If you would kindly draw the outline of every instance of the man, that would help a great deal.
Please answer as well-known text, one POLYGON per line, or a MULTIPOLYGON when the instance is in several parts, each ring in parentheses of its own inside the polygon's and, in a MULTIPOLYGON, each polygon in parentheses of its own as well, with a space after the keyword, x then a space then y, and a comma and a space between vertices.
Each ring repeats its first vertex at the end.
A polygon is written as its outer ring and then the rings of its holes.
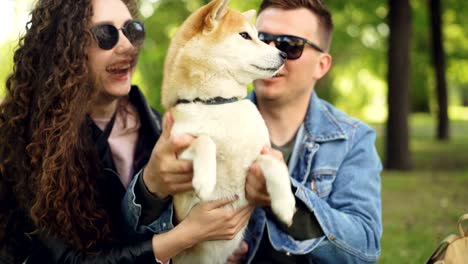
POLYGON ((254 81, 254 93, 248 95, 256 104, 267 124, 274 150, 263 150, 286 160, 288 165, 293 189, 296 197, 297 209, 292 227, 282 226, 270 212, 268 195, 263 175, 256 165, 252 166, 247 180, 246 191, 248 200, 260 206, 253 213, 246 236, 248 247, 244 244, 240 249, 248 250, 247 259, 248 263, 376 263, 380 254, 380 242, 382 231, 380 181, 381 163, 374 145, 375 133, 369 126, 348 116, 316 96, 314 86, 330 69, 332 58, 328 53, 332 37, 333 24, 331 15, 321 0, 264 0, 261 4, 257 20, 257 27, 260 39, 286 52, 288 57, 284 68, 273 78, 254 81))

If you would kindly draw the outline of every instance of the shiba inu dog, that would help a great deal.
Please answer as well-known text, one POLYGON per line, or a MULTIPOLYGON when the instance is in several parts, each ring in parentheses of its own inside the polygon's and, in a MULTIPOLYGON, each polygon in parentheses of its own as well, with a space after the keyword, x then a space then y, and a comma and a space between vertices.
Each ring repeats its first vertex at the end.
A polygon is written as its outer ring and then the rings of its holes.
MULTIPOLYGON (((285 63, 286 55, 272 46, 265 44, 258 39, 256 30, 251 21, 255 14, 254 10, 241 13, 227 8, 229 0, 214 0, 193 13, 180 27, 171 42, 165 62, 162 90, 162 105, 173 114, 174 122, 171 134, 187 133, 197 137, 190 147, 181 154, 178 158, 193 160, 194 174, 192 182, 195 191, 176 195, 173 200, 176 216, 179 221, 185 218, 191 210, 198 202, 240 196, 232 205, 236 208, 244 206, 248 203, 245 197, 245 181, 249 168, 255 160, 259 165, 266 179, 267 189, 271 198, 271 207, 279 220, 290 225, 295 211, 295 199, 291 189, 288 170, 285 164, 269 155, 260 155, 262 148, 270 145, 269 135, 265 123, 255 105, 247 99, 243 99, 247 93, 247 85, 255 79, 271 77, 277 73, 285 63)), ((232 240, 203 242, 173 258, 174 263, 191 263, 210 264, 224 263, 238 246, 243 235, 245 228, 232 240)))

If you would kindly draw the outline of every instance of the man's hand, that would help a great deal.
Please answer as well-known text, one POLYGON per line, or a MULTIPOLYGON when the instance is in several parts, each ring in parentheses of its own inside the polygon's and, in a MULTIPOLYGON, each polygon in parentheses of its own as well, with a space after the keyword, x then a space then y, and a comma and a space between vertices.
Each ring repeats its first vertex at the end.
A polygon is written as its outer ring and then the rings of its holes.
MULTIPOLYGON (((249 202, 255 205, 260 206, 271 206, 271 200, 269 194, 267 190, 265 178, 261 169, 259 165, 254 162, 250 168, 247 176, 245 189, 246 193, 246 197, 249 202)), ((269 147, 264 147, 261 152, 262 155, 271 155, 284 163, 284 160, 281 152, 277 150, 273 149, 269 147)))
POLYGON ((177 160, 177 155, 189 146, 195 138, 186 134, 176 135, 171 137, 170 133, 174 122, 170 112, 167 112, 164 117, 163 122, 163 129, 162 134, 153 149, 150 159, 143 172, 143 180, 149 191, 161 198, 162 198, 182 192, 190 191, 192 188, 193 166, 192 161, 182 160, 177 160))

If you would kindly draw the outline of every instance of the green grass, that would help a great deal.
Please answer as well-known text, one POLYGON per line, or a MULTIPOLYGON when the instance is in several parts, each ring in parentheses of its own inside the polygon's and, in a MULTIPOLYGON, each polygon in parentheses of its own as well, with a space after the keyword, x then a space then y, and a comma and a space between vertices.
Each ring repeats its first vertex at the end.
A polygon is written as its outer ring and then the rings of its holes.
POLYGON ((465 189, 468 185, 468 170, 458 172, 449 171, 417 171, 405 173, 397 172, 384 172, 382 176, 382 199, 384 232, 382 240, 382 255, 379 263, 423 263, 429 257, 440 241, 450 234, 457 233, 456 224, 460 215, 468 212, 468 193, 465 189))
MULTIPOLYGON (((382 210, 384 229, 382 241, 382 255, 379 263, 423 263, 429 257, 440 241, 450 234, 457 234, 456 224, 460 215, 468 212, 468 121, 451 121, 451 141, 437 142, 434 138, 435 126, 433 120, 428 115, 413 115, 410 122, 410 145, 412 156, 413 170, 408 172, 386 171, 382 172, 382 210)), ((384 139, 383 135, 384 127, 380 125, 375 125, 379 138, 377 144, 379 153, 383 153, 384 139)))

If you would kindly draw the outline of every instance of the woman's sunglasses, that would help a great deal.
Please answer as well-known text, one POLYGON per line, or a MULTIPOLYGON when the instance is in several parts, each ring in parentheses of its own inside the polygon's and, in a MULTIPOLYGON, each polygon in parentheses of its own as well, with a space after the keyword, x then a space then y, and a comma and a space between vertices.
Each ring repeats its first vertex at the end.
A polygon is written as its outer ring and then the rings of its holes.
MULTIPOLYGON (((119 38, 119 29, 113 25, 109 24, 101 24, 94 26, 91 30, 94 36, 97 41, 99 47, 104 50, 109 50, 113 48, 118 42, 119 38)), ((142 45, 145 38, 145 30, 144 26, 142 22, 133 20, 128 20, 121 29, 126 38, 130 41, 133 46, 138 46, 142 45)))
POLYGON ((324 52, 322 48, 304 38, 299 37, 290 35, 278 35, 270 34, 263 32, 259 32, 258 35, 259 39, 267 44, 273 41, 277 49, 281 50, 287 54, 287 59, 294 60, 300 58, 303 52, 305 44, 307 44, 311 47, 320 52, 324 52))

